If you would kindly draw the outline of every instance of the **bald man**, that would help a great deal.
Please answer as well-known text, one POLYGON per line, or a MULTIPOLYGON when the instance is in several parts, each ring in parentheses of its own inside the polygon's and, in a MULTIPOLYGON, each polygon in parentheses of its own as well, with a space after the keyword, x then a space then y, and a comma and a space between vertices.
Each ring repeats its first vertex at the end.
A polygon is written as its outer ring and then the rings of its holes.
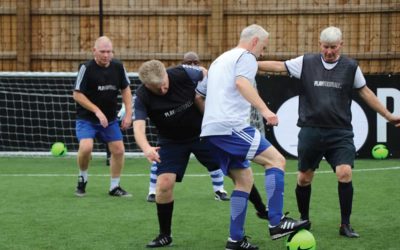
POLYGON ((86 196, 86 187, 88 180, 88 170, 92 152, 94 138, 98 138, 107 144, 111 154, 110 168, 111 176, 109 195, 120 197, 128 197, 132 195, 120 187, 120 177, 124 163, 124 145, 121 131, 131 127, 132 121, 132 98, 130 86, 130 82, 123 65, 120 61, 113 59, 113 48, 111 40, 107 36, 103 36, 96 39, 93 49, 94 59, 80 65, 79 71, 73 92, 73 97, 76 102, 77 117, 76 126, 76 135, 79 142, 79 149, 77 157, 77 162, 79 169, 78 184, 75 194, 80 197, 86 196), (120 126, 117 120, 117 98, 120 93, 124 104, 126 108, 126 115, 122 120, 120 126))

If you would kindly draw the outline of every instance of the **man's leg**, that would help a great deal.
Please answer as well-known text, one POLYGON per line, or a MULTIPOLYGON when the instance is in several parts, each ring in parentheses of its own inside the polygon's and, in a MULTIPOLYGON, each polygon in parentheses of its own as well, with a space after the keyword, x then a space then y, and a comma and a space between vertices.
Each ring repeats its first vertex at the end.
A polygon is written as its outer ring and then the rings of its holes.
POLYGON ((310 169, 308 170, 303 172, 299 171, 297 177, 297 185, 295 191, 298 209, 298 210, 300 214, 300 218, 303 220, 309 220, 309 212, 311 193, 312 190, 311 185, 314 175, 314 171, 310 169))
POLYGON ((156 187, 157 179, 157 162, 153 162, 151 165, 150 170, 149 191, 146 200, 149 202, 155 202, 156 187))
POLYGON ((147 244, 147 247, 152 248, 163 247, 171 244, 172 242, 171 232, 173 211, 174 204, 173 191, 176 179, 176 174, 170 173, 164 173, 159 175, 157 179, 156 190, 156 197, 157 213, 159 225, 159 235, 153 240, 147 244))
POLYGON ((79 169, 78 181, 77 188, 75 194, 80 197, 86 195, 86 186, 88 179, 88 171, 89 165, 91 158, 91 154, 93 147, 93 139, 88 138, 86 139, 81 139, 79 143, 79 148, 77 158, 77 162, 79 169))
POLYGON ((111 153, 110 170, 111 177, 109 194, 112 196, 125 197, 131 197, 132 195, 127 192, 123 189, 121 188, 120 183, 120 178, 123 166, 124 166, 124 145, 122 140, 117 140, 119 141, 113 141, 108 143, 108 149, 109 147, 111 153))
POLYGON ((265 167, 265 186, 267 195, 269 212, 268 214, 269 218, 269 227, 270 235, 273 240, 277 239, 304 228, 308 225, 308 221, 297 221, 291 218, 284 216, 282 210, 283 210, 284 178, 284 171, 286 162, 284 157, 272 146, 269 147, 256 156, 253 161, 265 167))
POLYGON ((359 236, 350 225, 350 217, 352 210, 353 193, 352 176, 352 170, 350 165, 341 165, 336 167, 336 174, 338 178, 338 192, 340 205, 341 217, 341 226, 339 232, 340 235, 351 238, 358 238, 359 236))

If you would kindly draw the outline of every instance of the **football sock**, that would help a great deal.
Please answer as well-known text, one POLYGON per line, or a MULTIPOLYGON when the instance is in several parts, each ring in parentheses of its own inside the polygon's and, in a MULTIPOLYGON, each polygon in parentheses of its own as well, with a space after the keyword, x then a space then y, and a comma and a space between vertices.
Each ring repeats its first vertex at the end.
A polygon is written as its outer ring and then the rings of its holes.
POLYGON ((88 171, 86 170, 84 171, 80 170, 79 172, 79 176, 82 176, 85 183, 86 181, 87 183, 88 177, 88 171))
POLYGON ((244 225, 246 216, 247 208, 247 203, 249 195, 248 193, 242 191, 234 190, 231 195, 230 208, 230 237, 232 240, 237 241, 241 240, 244 236, 244 225))
POLYGON ((297 202, 298 210, 301 216, 301 219, 304 220, 309 220, 309 209, 311 193, 311 185, 305 186, 300 186, 297 184, 295 191, 297 202))
POLYGON ((281 169, 277 168, 270 168, 265 171, 265 186, 267 195, 269 212, 269 220, 271 227, 279 224, 282 217, 284 188, 284 173, 281 169))
POLYGON ((352 209, 353 191, 353 186, 351 181, 347 183, 339 182, 338 183, 338 190, 339 198, 341 213, 341 224, 350 224, 350 217, 352 209))
POLYGON ((263 213, 266 211, 266 207, 264 203, 263 202, 258 190, 254 184, 253 185, 251 191, 249 195, 249 201, 253 204, 255 208, 258 212, 263 213))
POLYGON ((114 189, 115 187, 119 186, 120 181, 120 177, 116 177, 118 178, 111 178, 110 185, 110 191, 114 189))
POLYGON ((224 191, 224 177, 223 173, 221 169, 217 169, 219 170, 209 171, 209 174, 211 178, 214 192, 219 191, 224 191))
POLYGON ((150 178, 149 185, 149 193, 155 194, 156 192, 157 172, 157 162, 153 162, 151 166, 150 178))
POLYGON ((168 235, 171 236, 171 229, 172 217, 173 211, 174 201, 173 201, 169 203, 161 204, 157 203, 157 212, 159 224, 160 232, 160 234, 168 235))

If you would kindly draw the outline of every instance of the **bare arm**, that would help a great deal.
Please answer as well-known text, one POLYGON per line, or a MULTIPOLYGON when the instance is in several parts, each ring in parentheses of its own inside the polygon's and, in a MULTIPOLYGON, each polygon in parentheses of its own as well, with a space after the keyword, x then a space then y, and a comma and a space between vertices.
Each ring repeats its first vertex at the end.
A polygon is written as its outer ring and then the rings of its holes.
POLYGON ((389 122, 395 126, 400 128, 400 116, 396 116, 391 113, 384 107, 374 93, 366 86, 365 86, 359 90, 359 94, 364 101, 368 104, 368 106, 378 113, 383 117, 389 122))
POLYGON ((99 120, 100 123, 104 128, 108 126, 108 121, 106 117, 100 109, 94 104, 82 93, 78 91, 73 91, 73 99, 82 106, 86 109, 94 113, 99 120))
POLYGON ((157 161, 155 162, 160 162, 160 157, 158 153, 159 147, 152 147, 149 143, 146 136, 146 121, 144 120, 136 120, 133 122, 134 136, 136 143, 140 148, 143 152, 145 156, 148 160, 150 162, 157 161))
POLYGON ((195 95, 194 102, 195 104, 202 114, 204 114, 205 104, 205 97, 204 97, 201 95, 197 93, 195 95))
POLYGON ((258 61, 258 68, 260 71, 275 72, 287 72, 286 66, 285 65, 283 61, 258 61))
POLYGON ((130 87, 129 86, 127 87, 121 91, 122 99, 123 102, 125 106, 125 115, 121 123, 121 129, 123 129, 124 130, 129 128, 132 124, 132 96, 130 87))
POLYGON ((257 91, 246 78, 242 77, 237 77, 236 80, 236 86, 238 90, 245 99, 251 103, 251 105, 255 107, 265 119, 267 121, 267 125, 276 126, 278 123, 278 118, 275 113, 272 112, 267 106, 264 102, 259 95, 257 91))

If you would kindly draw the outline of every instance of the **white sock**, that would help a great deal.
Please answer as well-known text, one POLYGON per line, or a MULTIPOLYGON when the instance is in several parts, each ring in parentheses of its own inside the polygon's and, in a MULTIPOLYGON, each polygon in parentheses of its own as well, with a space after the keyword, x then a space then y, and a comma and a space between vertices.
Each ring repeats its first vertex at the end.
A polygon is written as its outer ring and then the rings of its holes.
POLYGON ((85 171, 80 170, 79 172, 79 176, 82 176, 85 183, 86 181, 87 183, 88 177, 88 171, 87 170, 85 171))
POLYGON ((156 193, 156 189, 157 175, 156 176, 157 169, 158 167, 156 162, 153 162, 151 166, 150 178, 149 185, 149 194, 154 194, 156 193))
POLYGON ((111 178, 110 187, 110 191, 114 189, 115 187, 119 186, 120 181, 120 177, 116 177, 118 178, 111 178))

